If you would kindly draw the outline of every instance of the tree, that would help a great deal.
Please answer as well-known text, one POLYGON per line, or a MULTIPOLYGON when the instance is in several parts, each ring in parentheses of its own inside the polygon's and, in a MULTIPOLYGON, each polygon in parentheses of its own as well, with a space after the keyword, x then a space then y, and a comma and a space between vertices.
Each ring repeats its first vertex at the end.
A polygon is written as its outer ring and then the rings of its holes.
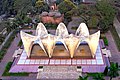
POLYGON ((102 1, 98 1, 96 5, 97 10, 99 11, 102 16, 101 15, 101 19, 99 25, 99 26, 102 31, 107 32, 109 29, 110 25, 114 24, 113 23, 114 18, 115 14, 115 9, 109 4, 107 0, 100 0, 102 1), (104 27, 103 28, 103 26, 104 26, 104 27))
POLYGON ((3 0, 3 4, 1 5, 3 5, 3 9, 6 15, 9 16, 13 13, 14 10, 13 9, 14 1, 12 0, 3 0))
POLYGON ((88 80, 88 76, 84 76, 83 78, 83 76, 79 76, 78 80, 88 80))
POLYGON ((32 1, 30 0, 14 0, 14 10, 18 12, 16 13, 22 14, 20 13, 25 13, 25 14, 32 9, 32 1))
POLYGON ((36 7, 40 8, 41 7, 44 5, 44 1, 43 0, 40 0, 36 1, 36 7))
POLYGON ((41 13, 43 11, 48 11, 49 9, 49 8, 48 4, 44 3, 44 1, 43 0, 39 0, 35 2, 37 3, 35 5, 37 9, 37 12, 41 13))
POLYGON ((104 80, 103 76, 105 76, 101 73, 96 73, 93 77, 94 80, 104 80))
POLYGON ((24 19, 24 23, 31 23, 32 21, 32 19, 26 16, 24 19))
POLYGON ((6 21, 5 24, 6 29, 7 27, 7 33, 11 32, 14 28, 12 27, 12 23, 10 21, 6 21))
POLYGON ((1 33, 0 36, 0 45, 1 45, 5 38, 1 33))
POLYGON ((60 12, 65 14, 67 12, 72 10, 73 9, 78 8, 69 0, 65 0, 63 1, 59 4, 58 8, 60 12))
POLYGON ((120 75, 119 74, 118 72, 120 69, 117 63, 114 63, 112 62, 109 68, 107 69, 109 69, 108 74, 110 76, 110 80, 112 80, 112 78, 114 78, 120 75))
POLYGON ((70 0, 66 0, 62 1, 59 5, 58 8, 60 12, 61 13, 65 15, 64 17, 69 21, 67 22, 71 21, 71 17, 73 16, 75 11, 77 11, 77 6, 73 4, 70 0))

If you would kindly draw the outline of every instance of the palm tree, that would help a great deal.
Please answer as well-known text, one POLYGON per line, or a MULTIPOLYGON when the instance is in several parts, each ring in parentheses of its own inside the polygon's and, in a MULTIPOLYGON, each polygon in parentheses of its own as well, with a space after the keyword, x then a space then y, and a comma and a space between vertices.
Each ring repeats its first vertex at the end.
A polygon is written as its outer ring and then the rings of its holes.
POLYGON ((96 73, 94 77, 93 75, 93 79, 96 80, 104 80, 103 76, 104 77, 105 76, 101 73, 96 73))
POLYGON ((120 69, 118 65, 118 63, 114 63, 112 62, 109 68, 108 75, 110 76, 110 80, 113 80, 111 79, 116 77, 120 75, 119 74, 118 72, 120 69))
POLYGON ((79 76, 78 80, 88 80, 88 76, 84 76, 83 78, 83 76, 79 76))

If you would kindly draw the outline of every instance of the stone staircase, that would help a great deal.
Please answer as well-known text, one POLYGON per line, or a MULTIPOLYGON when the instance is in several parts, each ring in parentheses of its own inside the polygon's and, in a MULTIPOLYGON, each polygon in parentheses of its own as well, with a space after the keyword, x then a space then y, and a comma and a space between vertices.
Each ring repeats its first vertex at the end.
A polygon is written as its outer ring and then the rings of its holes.
POLYGON ((42 72, 38 72, 37 79, 41 79, 39 80, 43 79, 41 80, 49 79, 50 80, 50 79, 54 80, 59 79, 66 80, 67 79, 72 80, 76 80, 79 76, 80 75, 82 74, 78 72, 77 71, 77 67, 75 66, 45 66, 44 65, 43 70, 42 72))

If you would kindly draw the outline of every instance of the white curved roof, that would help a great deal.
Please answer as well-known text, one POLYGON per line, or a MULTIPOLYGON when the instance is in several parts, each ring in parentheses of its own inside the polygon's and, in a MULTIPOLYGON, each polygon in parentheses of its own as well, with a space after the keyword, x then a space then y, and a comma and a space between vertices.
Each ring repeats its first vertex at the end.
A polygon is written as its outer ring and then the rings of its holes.
POLYGON ((61 38, 67 37, 69 35, 68 32, 68 31, 64 23, 60 23, 57 28, 56 30, 56 34, 55 35, 61 38))
POLYGON ((55 35, 48 34, 48 33, 45 27, 42 23, 39 23, 36 30, 36 34, 37 35, 33 36, 22 31, 21 30, 21 34, 20 32, 23 43, 25 49, 28 57, 30 56, 31 47, 34 43, 38 43, 44 51, 44 52, 49 54, 48 55, 51 59, 51 57, 53 53, 53 51, 55 47, 56 42, 58 41, 62 42, 66 49, 67 50, 69 51, 71 59, 72 58, 73 58, 75 51, 78 47, 83 41, 87 42, 89 46, 92 53, 93 58, 94 56, 95 55, 98 44, 99 43, 100 31, 97 32, 91 35, 89 35, 89 32, 87 27, 85 23, 81 23, 76 31, 75 36, 74 34, 70 34, 69 36, 68 31, 65 25, 63 24, 65 23, 60 23, 57 28, 56 31, 55 35))
POLYGON ((85 37, 89 36, 89 32, 87 27, 85 23, 81 23, 76 31, 75 35, 78 36, 85 37))
POLYGON ((46 37, 44 36, 48 35, 48 32, 45 27, 42 23, 39 23, 36 30, 36 36, 42 37, 46 37))

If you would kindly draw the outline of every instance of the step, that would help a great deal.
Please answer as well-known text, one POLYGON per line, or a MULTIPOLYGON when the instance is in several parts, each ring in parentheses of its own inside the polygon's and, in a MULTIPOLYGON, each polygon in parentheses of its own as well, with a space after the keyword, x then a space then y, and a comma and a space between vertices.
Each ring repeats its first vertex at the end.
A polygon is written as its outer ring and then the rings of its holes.
POLYGON ((43 72, 76 72, 77 71, 77 67, 75 66, 44 66, 43 68, 43 72))
POLYGON ((81 76, 81 73, 75 72, 50 72, 52 73, 48 72, 39 72, 37 76, 37 79, 41 79, 45 80, 46 79, 55 79, 53 80, 58 79, 63 79, 61 80, 65 79, 69 79, 76 80, 79 76, 80 74, 81 76))

